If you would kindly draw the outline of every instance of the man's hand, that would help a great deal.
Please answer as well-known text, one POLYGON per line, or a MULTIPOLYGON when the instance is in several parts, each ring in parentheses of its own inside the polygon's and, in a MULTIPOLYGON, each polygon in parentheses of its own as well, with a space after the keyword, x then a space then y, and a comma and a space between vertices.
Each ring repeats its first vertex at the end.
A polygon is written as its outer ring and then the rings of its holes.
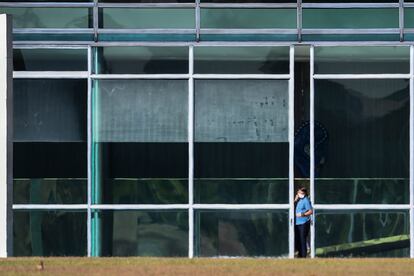
POLYGON ((296 217, 302 217, 302 213, 296 213, 296 217))

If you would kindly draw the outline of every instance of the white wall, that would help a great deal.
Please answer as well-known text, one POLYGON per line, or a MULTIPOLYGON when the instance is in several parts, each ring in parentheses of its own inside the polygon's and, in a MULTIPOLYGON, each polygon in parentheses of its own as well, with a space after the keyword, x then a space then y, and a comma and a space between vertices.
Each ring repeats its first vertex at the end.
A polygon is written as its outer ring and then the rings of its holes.
POLYGON ((12 169, 12 141, 13 137, 12 120, 12 77, 13 67, 12 61, 11 16, 0 13, 0 257, 12 256, 12 239, 13 235, 12 228, 13 224, 12 215, 12 180, 13 182, 12 169))

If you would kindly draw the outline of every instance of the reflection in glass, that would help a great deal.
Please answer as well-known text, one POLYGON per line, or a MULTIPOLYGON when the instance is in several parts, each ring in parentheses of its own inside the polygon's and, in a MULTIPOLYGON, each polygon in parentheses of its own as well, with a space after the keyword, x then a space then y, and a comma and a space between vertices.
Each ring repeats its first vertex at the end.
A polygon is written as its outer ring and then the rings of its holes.
POLYGON ((58 210, 50 211, 36 211, 14 211, 13 215, 14 229, 13 241, 14 251, 14 256, 86 256, 87 252, 87 242, 86 211, 62 211, 58 210))
POLYGON ((316 197, 319 204, 328 204, 332 203, 339 204, 407 204, 409 201, 409 180, 405 178, 381 179, 383 178, 347 178, 323 179, 319 178, 317 181, 316 197))
POLYGON ((14 71, 87 71, 87 49, 13 49, 13 57, 14 71))
POLYGON ((41 179, 37 178, 29 179, 16 179, 15 177, 13 186, 14 200, 13 198, 14 204, 86 204, 87 184, 87 179, 62 179, 64 178, 56 179, 41 179))
POLYGON ((339 9, 329 9, 303 8, 303 28, 377 28, 399 28, 399 14, 398 8, 381 8, 375 9, 371 8, 357 9, 353 8, 339 9))
POLYGON ((142 8, 138 9, 130 8, 106 8, 102 9, 102 24, 103 28, 111 28, 115 29, 122 28, 152 29, 157 28, 176 29, 174 28, 188 29, 195 28, 195 8, 175 8, 171 9, 167 8, 142 8))
POLYGON ((101 47, 96 49, 98 50, 98 65, 99 71, 95 73, 108 74, 183 74, 188 73, 188 47, 101 47))
MULTIPOLYGON (((206 179, 198 179, 194 182, 195 188, 195 201, 198 202, 208 204, 219 204, 224 202, 228 204, 239 204, 288 203, 288 198, 289 190, 287 179, 263 179, 257 178, 221 179, 208 178, 206 179)), ((231 170, 230 166, 224 167, 231 170)))
POLYGON ((88 28, 92 27, 92 15, 87 8, 12 8, 0 7, 0 13, 5 13, 13 15, 13 27, 16 28, 88 28))
POLYGON ((409 257, 409 211, 395 211, 375 210, 371 211, 331 210, 320 210, 316 212, 315 235, 316 256, 331 257, 409 257))
POLYGON ((391 47, 387 46, 352 47, 342 46, 337 47, 315 47, 315 74, 332 74, 337 73, 348 74, 377 73, 381 74, 388 73, 409 73, 409 47, 401 47, 395 46, 391 47))
POLYGON ((187 203, 188 155, 187 133, 188 111, 188 84, 186 80, 99 80, 94 83, 93 109, 94 125, 93 135, 94 185, 94 203, 151 203, 155 204, 170 203, 187 203))
POLYGON ((208 211, 204 211, 196 211, 195 216, 195 229, 196 233, 195 248, 197 255, 202 257, 217 256, 267 256, 271 257, 282 256, 287 256, 289 249, 288 250, 289 238, 288 211, 246 210, 220 210, 208 211))
POLYGON ((317 204, 322 197, 325 203, 350 202, 364 202, 368 201, 377 203, 402 201, 408 203, 408 197, 403 193, 408 193, 409 165, 409 80, 367 80, 315 80, 315 120, 324 126, 329 138, 326 147, 316 147, 315 155, 319 161, 315 164, 316 172, 315 188, 317 204), (331 187, 326 189, 328 182, 332 183, 331 187), (376 198, 366 199, 370 196, 376 198))
POLYGON ((252 9, 244 8, 240 9, 230 8, 201 8, 201 28, 244 28, 248 29, 271 28, 296 28, 296 9, 268 9, 258 8, 252 9))
POLYGON ((181 211, 169 210, 167 211, 105 211, 94 213, 94 220, 99 220, 102 226, 99 234, 100 238, 99 242, 102 248, 101 256, 152 256, 175 257, 181 257, 188 256, 188 211, 181 211))
POLYGON ((194 167, 196 200, 208 203, 271 203, 288 201, 288 179, 289 157, 288 134, 288 81, 282 80, 195 80, 195 162, 194 167))
POLYGON ((238 74, 289 74, 289 47, 194 47, 194 69, 195 73, 238 74))

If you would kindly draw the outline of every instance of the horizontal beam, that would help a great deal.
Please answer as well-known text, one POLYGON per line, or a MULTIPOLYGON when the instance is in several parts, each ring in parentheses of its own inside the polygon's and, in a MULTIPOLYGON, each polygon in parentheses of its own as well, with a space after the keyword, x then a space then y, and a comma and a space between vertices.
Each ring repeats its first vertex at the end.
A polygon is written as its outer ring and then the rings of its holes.
POLYGON ((195 2, 193 3, 102 3, 98 2, 98 7, 101 8, 195 8, 196 6, 195 2))
POLYGON ((83 71, 14 71, 13 76, 14 79, 29 79, 27 78, 36 79, 45 79, 43 78, 52 79, 71 79, 88 78, 88 73, 87 71, 81 72, 83 71))
POLYGON ((411 205, 407 204, 314 204, 313 206, 317 213, 317 210, 409 210, 411 205))
POLYGON ((195 34, 196 31, 194 27, 194 29, 187 29, 161 28, 153 28, 143 29, 145 28, 140 29, 122 28, 117 29, 111 28, 104 28, 102 29, 98 29, 98 34, 195 34))
POLYGON ((233 29, 217 28, 201 28, 200 31, 201 34, 275 34, 279 35, 284 34, 297 34, 297 28, 286 29, 284 28, 267 28, 257 29, 251 28, 237 29, 231 28, 233 29))
POLYGON ((278 79, 287 80, 291 77, 290 76, 289 74, 195 74, 194 73, 193 78, 198 79, 278 79))
POLYGON ((258 209, 256 210, 265 209, 284 210, 288 210, 290 206, 289 204, 193 204, 193 208, 195 209, 199 209, 220 210, 247 210, 258 209))
POLYGON ((13 33, 16 34, 93 34, 93 29, 91 28, 13 28, 13 33))
POLYGON ((25 2, 21 1, 23 2, 0 2, 0 7, 4 7, 23 8, 35 7, 42 8, 71 8, 69 7, 76 8, 92 8, 95 4, 91 2, 86 3, 62 2, 25 2))
POLYGON ((302 3, 302 8, 311 8, 326 9, 330 8, 341 9, 348 9, 353 8, 351 9, 358 8, 362 9, 371 8, 399 8, 399 3, 302 3))
POLYGON ((87 204, 13 204, 13 210, 86 210, 87 208, 87 204))
POLYGON ((190 78, 190 74, 92 74, 91 77, 93 79, 186 79, 190 78))
POLYGON ((400 29, 398 28, 363 28, 359 29, 343 28, 313 28, 315 29, 307 28, 303 28, 302 30, 302 34, 324 34, 328 35, 328 34, 332 35, 345 34, 351 35, 356 34, 354 35, 361 34, 399 34, 400 29))
POLYGON ((315 74, 313 79, 408 79, 410 78, 410 74, 315 74))
POLYGON ((186 204, 116 204, 118 205, 112 204, 92 204, 90 209, 97 210, 167 210, 184 209, 188 209, 190 205, 186 204))

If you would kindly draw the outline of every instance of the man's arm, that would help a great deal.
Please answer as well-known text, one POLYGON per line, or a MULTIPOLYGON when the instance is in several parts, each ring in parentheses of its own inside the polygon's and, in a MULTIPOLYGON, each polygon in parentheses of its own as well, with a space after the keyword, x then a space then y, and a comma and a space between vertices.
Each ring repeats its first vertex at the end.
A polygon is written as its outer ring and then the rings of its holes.
POLYGON ((297 214, 297 217, 305 217, 309 216, 313 214, 313 209, 309 201, 308 200, 305 204, 307 205, 305 206, 307 210, 307 211, 300 213, 297 214))

